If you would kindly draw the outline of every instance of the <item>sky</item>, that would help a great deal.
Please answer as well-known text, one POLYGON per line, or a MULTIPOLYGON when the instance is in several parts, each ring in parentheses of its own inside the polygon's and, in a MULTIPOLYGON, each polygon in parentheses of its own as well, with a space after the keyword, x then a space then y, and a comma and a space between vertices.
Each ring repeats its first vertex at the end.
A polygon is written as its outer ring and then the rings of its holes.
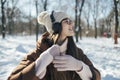
MULTIPOLYGON (((67 12, 67 14, 68 14, 72 17, 74 18, 74 14, 75 16, 74 11, 75 13, 74 9, 75 1, 73 0, 68 0, 70 1, 64 0, 48 0, 48 7, 46 8, 49 8, 49 11, 55 10, 59 11, 59 10, 67 12), (62 4, 57 4, 60 2, 62 4), (62 6, 61 7, 61 8, 58 7, 62 6)), ((34 4, 36 3, 34 2, 33 0, 31 4, 29 1, 30 0, 19 0, 18 6, 22 8, 19 8, 25 13, 27 14, 25 15, 29 15, 29 11, 31 11, 31 15, 35 17, 36 17, 36 9, 34 4), (24 4, 26 5, 23 5, 24 4)), ((101 1, 103 2, 99 4, 101 5, 105 5, 103 7, 103 14, 101 9, 98 10, 98 16, 97 14, 98 18, 102 18, 107 16, 109 13, 110 12, 112 3, 109 1, 113 1, 111 0, 104 0, 106 1, 102 0, 101 1)), ((91 12, 90 16, 90 20, 92 23, 93 19, 93 16, 91 12)), ((88 6, 89 7, 83 10, 84 11, 88 11, 88 9, 93 10, 88 6)), ((91 0, 91 4, 94 5, 94 0, 91 0)), ((82 15, 82 19, 86 19, 85 18, 84 16, 83 18, 84 14, 83 12, 82 15)), ((84 7, 86 7, 86 4, 84 4, 84 7)), ((42 8, 42 4, 41 6, 38 7, 42 8)), ((41 10, 38 11, 41 12, 41 10)))
MULTIPOLYGON (((69 1, 65 0, 48 0, 48 4, 49 10, 54 9, 59 10, 59 6, 63 7, 61 9, 61 10, 65 10, 71 12, 69 11, 73 9, 69 9, 75 5, 75 0, 67 0, 69 1), (59 3, 61 4, 58 4, 59 3)), ((36 13, 35 9, 36 11, 35 6, 35 0, 15 0, 13 1, 17 1, 17 7, 19 8, 24 12, 26 12, 26 14, 30 14, 29 13, 30 10, 32 14, 34 17, 36 14, 36 13)), ((114 0, 99 0, 103 3, 99 5, 105 5, 105 3, 107 7, 110 7, 106 9, 109 10, 111 6, 111 2, 114 0)), ((95 0, 91 0, 90 3, 93 5, 95 2, 95 0)), ((85 2, 88 1, 90 0, 85 0, 85 2)), ((10 6, 12 5, 10 4, 9 4, 10 6)), ((40 7, 43 5, 39 6, 40 7)))
MULTIPOLYGON (((74 10, 75 0, 67 0, 69 1, 65 0, 48 0, 48 7, 46 8, 49 8, 49 11, 55 10, 60 11, 58 10, 64 11, 68 14, 73 18, 75 17, 75 13, 74 15, 75 11, 74 10)), ((31 15, 34 17, 38 17, 36 15, 35 0, 17 0, 18 2, 17 3, 17 7, 24 13, 26 14, 24 15, 29 15, 29 12, 31 12, 31 15)), ((100 0, 103 2, 99 4, 102 5, 104 5, 104 10, 103 8, 104 13, 102 13, 100 9, 98 10, 99 12, 97 16, 99 17, 97 18, 103 18, 101 17, 105 18, 109 13, 111 9, 111 5, 114 4, 110 2, 114 0, 100 0)), ((91 10, 93 9, 88 6, 88 9, 87 7, 85 3, 84 5, 84 9, 83 10, 84 12, 88 11, 89 8, 91 10)), ((90 23, 94 22, 93 21, 93 16, 91 11, 90 18, 90 23)), ((39 10, 38 11, 39 13, 44 9, 40 9, 41 8, 42 8, 42 3, 39 7, 38 5, 39 9, 39 10)), ((90 4, 94 5, 95 1, 96 0, 91 0, 90 3, 90 4)), ((85 19, 84 15, 86 14, 82 13, 82 19, 85 20, 85 19)), ((86 0, 84 1, 88 1, 90 0, 86 0)), ((9 4, 10 6, 12 5, 10 4, 9 4)))
POLYGON ((23 13, 26 13, 26 15, 29 15, 30 10, 31 11, 31 15, 34 16, 36 16, 36 9, 34 3, 35 5, 34 0, 32 2, 28 2, 31 0, 19 0, 18 7, 22 7, 20 8, 22 12, 23 10, 23 13), (23 5, 24 4, 26 5, 23 5))

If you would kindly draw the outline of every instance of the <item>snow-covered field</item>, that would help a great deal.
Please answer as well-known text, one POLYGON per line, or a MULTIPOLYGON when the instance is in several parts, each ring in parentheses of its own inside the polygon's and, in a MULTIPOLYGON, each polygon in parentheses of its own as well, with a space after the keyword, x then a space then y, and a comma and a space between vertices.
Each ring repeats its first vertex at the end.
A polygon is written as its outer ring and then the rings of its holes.
MULTIPOLYGON (((113 43, 113 39, 109 38, 100 38, 96 39, 92 38, 83 38, 83 39, 78 42, 80 43, 76 43, 78 47, 82 48, 85 54, 88 56, 95 66, 96 67, 100 70, 102 76, 102 80, 120 80, 120 37, 119 39, 119 43, 118 45, 114 45, 113 43)), ((6 80, 9 75, 14 68, 19 64, 19 62, 27 52, 32 51, 35 47, 36 43, 35 38, 35 36, 18 36, 10 37, 10 36, 5 39, 2 39, 0 35, 0 80, 6 80)))

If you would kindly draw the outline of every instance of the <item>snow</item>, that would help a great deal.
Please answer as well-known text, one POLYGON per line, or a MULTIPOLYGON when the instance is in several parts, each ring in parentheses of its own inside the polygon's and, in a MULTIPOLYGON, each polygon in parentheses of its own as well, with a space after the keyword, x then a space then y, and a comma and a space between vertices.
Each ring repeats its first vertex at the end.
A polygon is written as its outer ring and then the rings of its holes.
MULTIPOLYGON (((78 47, 82 48, 84 52, 89 58, 93 63, 96 68, 100 71, 102 78, 102 80, 120 80, 120 37, 119 39, 119 43, 118 45, 114 45, 113 42, 114 42, 112 38, 100 38, 96 39, 92 38, 85 38, 85 37, 83 38, 77 43, 76 43, 78 47)), ((11 36, 13 37, 7 36, 6 39, 2 39, 0 35, 0 37, 0 69, 0 80, 6 80, 7 78, 10 74, 13 69, 19 64, 20 60, 22 60, 25 55, 30 51, 31 51, 35 48, 36 42, 35 36, 11 36)))
MULTIPOLYGON (((102 76, 102 80, 120 80, 120 44, 116 45, 113 44, 114 40, 113 42, 113 39, 109 38, 100 38, 96 39, 92 38, 84 38, 84 39, 79 42, 81 43, 77 43, 78 47, 81 47, 84 51, 84 52, 89 58, 93 63, 95 67, 97 67, 100 71, 102 76)), ((120 43, 120 38, 119 41, 120 43)))

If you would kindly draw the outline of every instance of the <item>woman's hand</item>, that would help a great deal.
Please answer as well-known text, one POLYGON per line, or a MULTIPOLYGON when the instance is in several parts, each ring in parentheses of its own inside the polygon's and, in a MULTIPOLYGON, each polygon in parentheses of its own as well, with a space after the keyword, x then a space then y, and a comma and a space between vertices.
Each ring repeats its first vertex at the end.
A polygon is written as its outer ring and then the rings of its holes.
POLYGON ((58 45, 54 45, 48 49, 47 50, 48 54, 49 53, 54 57, 60 55, 60 47, 58 45))
POLYGON ((54 57, 60 55, 60 53, 59 46, 57 45, 53 45, 53 46, 49 48, 40 55, 39 58, 35 61, 37 65, 37 66, 41 66, 42 64, 43 68, 45 68, 52 62, 54 57))
POLYGON ((61 56, 56 56, 54 60, 53 61, 55 69, 56 67, 58 71, 77 71, 82 69, 82 62, 69 55, 65 55, 61 56))
POLYGON ((41 79, 45 76, 46 72, 46 67, 52 62, 54 57, 59 55, 60 54, 60 50, 58 45, 53 45, 53 46, 49 48, 41 54, 37 60, 36 59, 35 64, 36 76, 40 77, 38 78, 41 79))

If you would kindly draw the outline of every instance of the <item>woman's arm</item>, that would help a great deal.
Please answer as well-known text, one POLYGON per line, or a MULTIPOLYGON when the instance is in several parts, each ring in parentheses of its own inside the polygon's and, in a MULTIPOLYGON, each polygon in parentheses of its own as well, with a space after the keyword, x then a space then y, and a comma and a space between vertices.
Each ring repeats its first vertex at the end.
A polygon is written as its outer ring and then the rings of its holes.
POLYGON ((46 69, 49 64, 52 63, 53 59, 53 57, 60 54, 60 50, 58 45, 54 45, 52 46, 42 53, 39 58, 35 61, 35 64, 36 76, 40 77, 38 78, 41 79, 45 76, 46 72, 46 69))
POLYGON ((84 62, 80 61, 81 62, 77 64, 82 65, 82 67, 78 70, 76 71, 79 76, 80 76, 82 80, 90 80, 92 77, 92 73, 88 65, 87 66, 84 62))
POLYGON ((9 77, 8 80, 34 80, 35 77, 36 79, 37 80, 38 80, 36 76, 35 75, 35 61, 34 63, 35 59, 34 61, 36 55, 37 58, 36 51, 32 51, 34 52, 28 53, 30 54, 26 56, 14 70, 9 77))
MULTIPOLYGON (((82 61, 83 69, 80 72, 77 72, 78 74, 81 78, 87 78, 88 80, 101 80, 101 75, 100 75, 100 72, 93 65, 92 62, 87 57, 85 54, 84 55, 82 50, 78 48, 78 53, 79 53, 80 59, 82 61), (87 74, 87 75, 84 75, 87 74), (90 78, 90 77, 92 77, 90 78)), ((83 79, 84 80, 84 79, 83 79)), ((85 80, 86 80, 86 79, 85 80)))
POLYGON ((48 48, 48 46, 44 43, 43 42, 45 38, 48 34, 45 34, 41 36, 43 37, 38 40, 36 49, 31 52, 24 57, 24 58, 20 63, 14 70, 8 78, 8 80, 39 80, 37 76, 36 77, 35 66, 35 62, 37 58, 38 58, 40 54, 48 48))

